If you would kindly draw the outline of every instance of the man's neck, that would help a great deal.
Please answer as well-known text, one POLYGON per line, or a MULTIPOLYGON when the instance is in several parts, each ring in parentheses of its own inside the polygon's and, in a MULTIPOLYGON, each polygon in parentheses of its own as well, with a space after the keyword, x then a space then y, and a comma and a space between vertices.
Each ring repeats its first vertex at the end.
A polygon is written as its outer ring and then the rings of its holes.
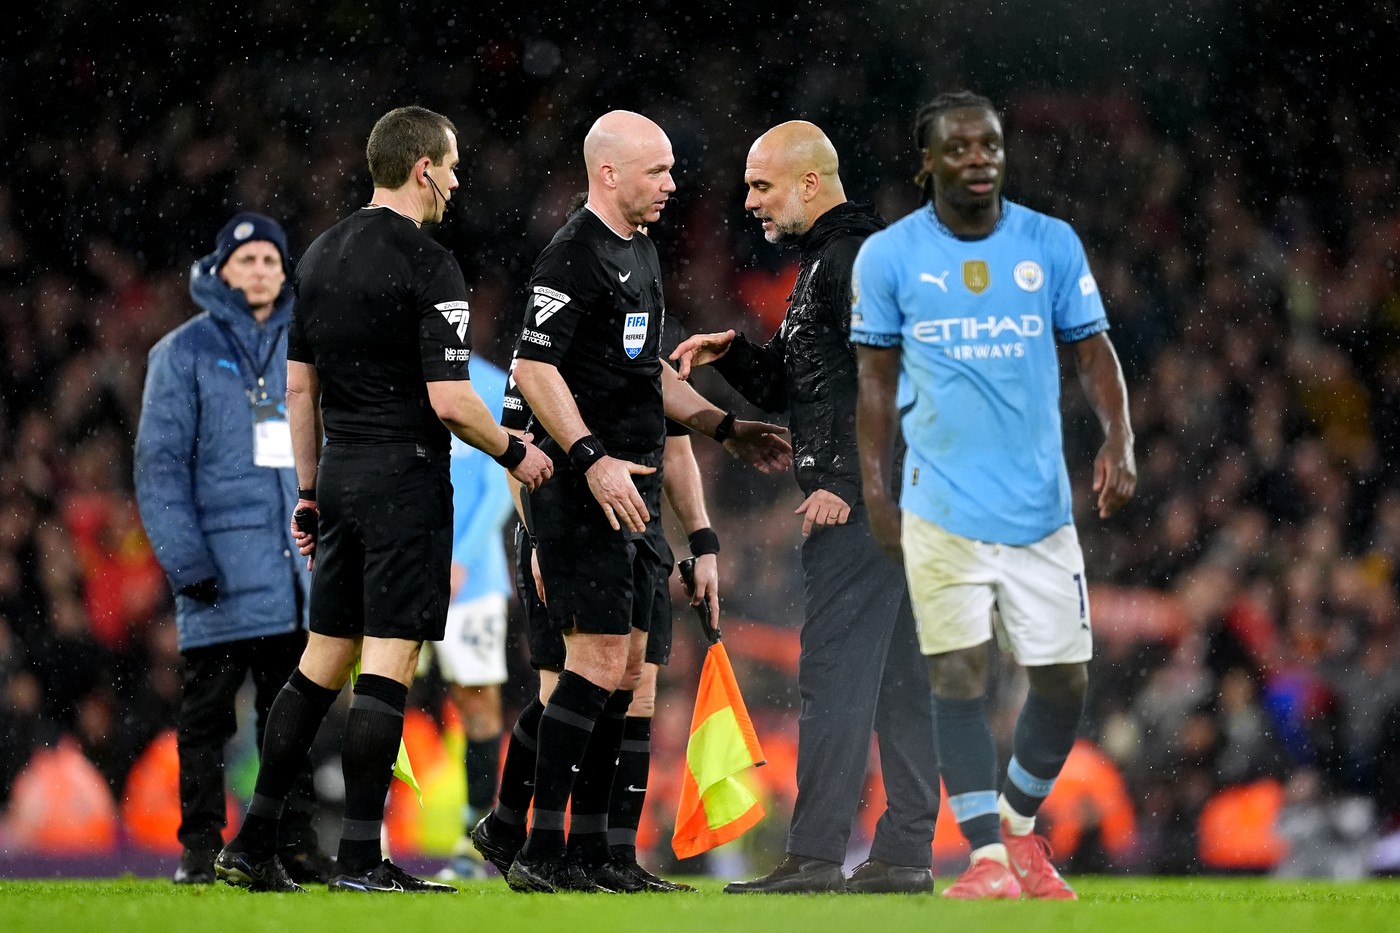
POLYGON ((934 209, 937 217, 956 237, 979 237, 991 234, 996 228, 1000 218, 1002 208, 1000 196, 990 206, 964 211, 957 210, 942 200, 934 199, 934 209))
POLYGON ((822 217, 826 216, 833 209, 848 202, 843 196, 839 198, 826 198, 815 207, 816 211, 808 227, 809 230, 821 221, 822 217))
POLYGON ((422 209, 415 192, 408 186, 397 189, 374 188, 371 199, 367 206, 378 208, 386 208, 403 216, 421 227, 422 221, 422 209))
POLYGON ((275 308, 275 303, 267 304, 251 308, 251 314, 256 323, 260 325, 265 324, 272 314, 275 308))
POLYGON ((596 201, 591 196, 584 206, 606 224, 612 232, 621 238, 629 240, 636 231, 635 225, 629 225, 618 210, 604 202, 600 200, 596 201))

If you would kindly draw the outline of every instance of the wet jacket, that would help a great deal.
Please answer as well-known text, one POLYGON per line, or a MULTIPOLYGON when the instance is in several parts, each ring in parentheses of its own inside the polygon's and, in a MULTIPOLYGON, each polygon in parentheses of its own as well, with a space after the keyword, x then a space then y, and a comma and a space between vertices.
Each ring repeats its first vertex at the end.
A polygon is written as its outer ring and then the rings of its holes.
POLYGON ((724 356, 713 364, 729 383, 748 400, 767 412, 788 411, 797 482, 805 496, 820 488, 834 493, 852 507, 861 501, 861 480, 855 433, 857 382, 856 356, 849 342, 852 266, 859 247, 869 234, 888 225, 870 206, 845 202, 825 212, 795 244, 800 252, 799 271, 784 321, 767 345, 755 345, 740 333, 724 356))
POLYGON ((285 419, 286 335, 292 302, 292 287, 285 286, 265 324, 257 324, 241 291, 234 291, 214 271, 212 253, 192 267, 190 293, 204 311, 163 337, 150 351, 135 453, 135 488, 143 525, 176 594, 176 620, 180 650, 289 632, 305 624, 310 576, 292 541, 288 523, 297 498, 295 469, 255 466, 253 413, 248 391, 255 389, 280 406, 285 419), (219 596, 213 605, 179 594, 181 588, 208 578, 217 579, 219 596), (257 389, 255 371, 266 359, 263 387, 257 389))

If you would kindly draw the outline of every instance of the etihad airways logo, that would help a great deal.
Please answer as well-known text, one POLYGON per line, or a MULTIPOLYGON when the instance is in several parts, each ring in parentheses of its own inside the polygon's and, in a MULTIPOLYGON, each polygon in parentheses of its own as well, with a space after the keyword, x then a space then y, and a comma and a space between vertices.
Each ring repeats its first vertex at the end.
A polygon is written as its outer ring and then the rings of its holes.
POLYGON ((466 343, 466 334, 469 324, 470 315, 467 301, 449 301, 436 304, 435 308, 440 311, 450 326, 454 328, 460 343, 466 343))
POLYGON ((1031 338, 1041 336, 1045 331, 1043 319, 1038 315, 1023 315, 1018 317, 1005 316, 967 317, 920 321, 913 327, 913 338, 921 342, 935 344, 963 341, 996 340, 1007 336, 1019 338, 1031 338))

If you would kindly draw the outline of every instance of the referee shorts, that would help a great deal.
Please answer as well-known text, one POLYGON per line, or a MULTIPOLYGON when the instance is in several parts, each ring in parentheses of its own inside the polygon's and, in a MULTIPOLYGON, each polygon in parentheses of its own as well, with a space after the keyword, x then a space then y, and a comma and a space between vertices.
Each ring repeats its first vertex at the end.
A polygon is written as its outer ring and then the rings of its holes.
POLYGON ((450 590, 452 503, 448 455, 410 442, 372 445, 327 445, 322 452, 317 483, 320 520, 310 601, 310 631, 343 639, 364 636, 435 642, 443 637, 450 590))
POLYGON ((529 509, 538 545, 540 566, 546 592, 548 627, 558 632, 628 635, 633 628, 649 631, 657 592, 664 589, 671 567, 656 544, 662 537, 660 513, 661 472, 632 478, 652 518, 643 532, 613 531, 588 486, 584 475, 567 468, 530 494, 529 509))
MULTIPOLYGON (((562 632, 550 624, 545 606, 539 600, 531 567, 532 548, 524 526, 517 524, 514 537, 515 583, 527 630, 531 664, 535 669, 562 670, 565 658, 565 647, 562 632)), ((665 575, 659 575, 651 606, 651 613, 645 657, 647 663, 667 665, 672 654, 673 622, 669 577, 674 566, 674 555, 659 527, 651 540, 660 553, 665 575)))

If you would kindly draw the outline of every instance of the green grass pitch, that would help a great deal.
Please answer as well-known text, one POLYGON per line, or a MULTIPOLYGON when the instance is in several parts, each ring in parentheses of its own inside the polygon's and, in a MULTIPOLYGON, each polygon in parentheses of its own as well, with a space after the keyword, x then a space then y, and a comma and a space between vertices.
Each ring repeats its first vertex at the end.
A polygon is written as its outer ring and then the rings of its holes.
POLYGON ((170 933, 289 931, 296 933, 347 933, 363 929, 409 933, 477 931, 484 933, 730 933, 796 931, 803 933, 892 933, 905 930, 946 933, 1147 933, 1222 931, 1226 933, 1357 933, 1400 930, 1400 880, 1345 883, 1206 878, 1080 877, 1072 879, 1082 897, 1078 903, 1020 902, 954 903, 935 896, 724 896, 721 880, 698 879, 699 893, 666 895, 516 895, 499 880, 466 883, 458 896, 330 895, 320 888, 301 895, 254 894, 227 887, 179 888, 164 880, 137 879, 38 881, 0 879, 0 930, 10 933, 105 933, 111 931, 170 933))

